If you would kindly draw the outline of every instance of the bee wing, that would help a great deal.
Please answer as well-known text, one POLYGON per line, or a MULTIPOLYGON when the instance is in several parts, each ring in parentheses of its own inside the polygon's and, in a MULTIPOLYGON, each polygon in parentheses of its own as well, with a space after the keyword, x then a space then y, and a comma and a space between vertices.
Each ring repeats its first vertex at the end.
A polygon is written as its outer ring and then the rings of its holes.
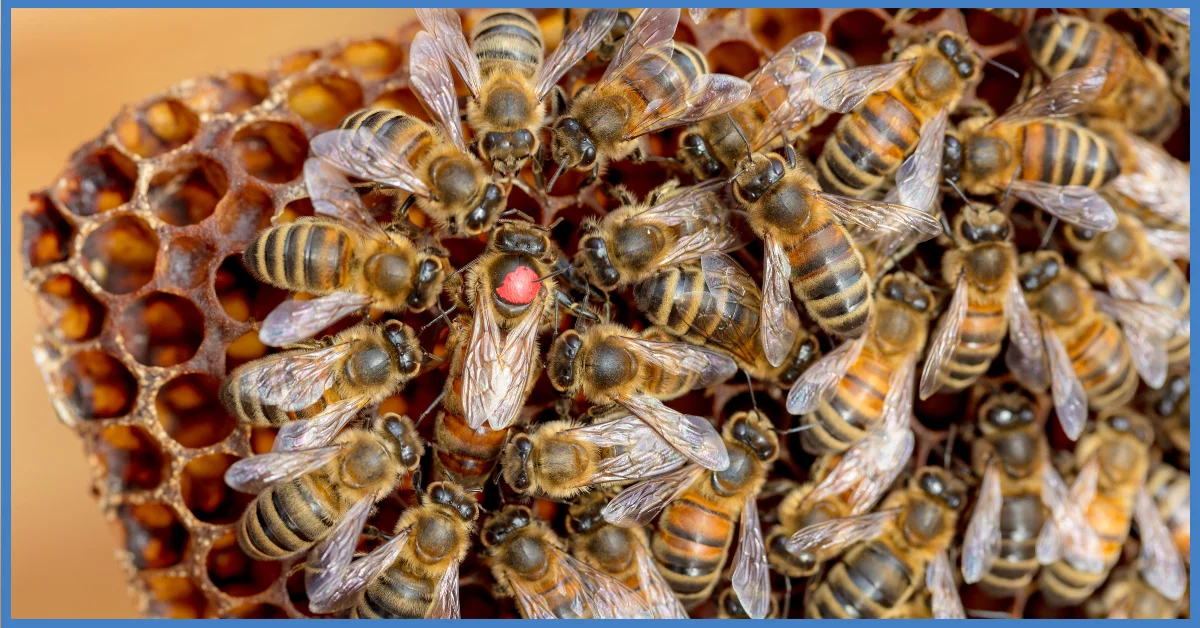
POLYGON ((688 459, 707 469, 720 470, 725 469, 729 463, 728 451, 720 435, 708 420, 698 416, 681 413, 664 405, 660 400, 640 393, 624 397, 618 397, 616 401, 654 429, 660 437, 688 459))
MULTIPOLYGON (((761 311, 762 296, 756 283, 745 269, 725 253, 708 253, 701 258, 701 268, 704 279, 704 286, 693 285, 691 290, 676 296, 684 302, 689 302, 693 299, 715 299, 738 302, 749 311, 761 311)), ((727 319, 723 311, 699 312, 689 326, 693 332, 707 333, 710 342, 715 346, 731 349, 734 357, 744 362, 753 362, 755 358, 753 350, 745 350, 740 342, 740 334, 733 322, 727 319)))
MULTIPOLYGON (((696 221, 714 223, 729 216, 712 216, 704 200, 726 183, 721 179, 711 179, 691 187, 659 204, 650 207, 634 216, 639 219, 672 226, 679 226, 696 221)), ((658 262, 661 266, 673 265, 701 257, 705 254, 732 251, 743 244, 735 230, 728 227, 727 219, 719 228, 707 228, 690 235, 679 238, 671 249, 664 251, 658 262)))
POLYGON ((499 430, 509 426, 515 421, 524 402, 524 392, 536 352, 537 328, 540 317, 532 310, 505 336, 500 329, 492 308, 484 305, 477 308, 470 342, 467 348, 462 387, 462 396, 465 406, 467 423, 475 430, 489 422, 492 429, 499 430))
POLYGON ((733 110, 745 100, 750 92, 750 85, 742 79, 724 74, 704 74, 697 77, 686 89, 675 92, 670 97, 649 102, 623 139, 630 140, 645 134, 718 116, 733 110))
POLYGON ((942 228, 938 219, 931 212, 901 204, 866 200, 818 192, 810 192, 811 195, 818 196, 827 209, 840 220, 847 224, 856 224, 869 230, 915 231, 928 240, 941 232, 942 228))
POLYGON ((435 587, 430 605, 425 614, 425 619, 459 619, 461 614, 459 576, 459 561, 452 560, 435 587))
POLYGON ((891 63, 857 67, 830 73, 819 80, 813 88, 815 101, 824 109, 841 113, 850 113, 859 107, 871 94, 888 89, 897 83, 913 66, 915 58, 891 63))
POLYGON ((410 82, 440 127, 463 154, 469 153, 461 123, 461 117, 452 75, 446 56, 438 44, 428 32, 422 31, 415 36, 410 47, 410 82))
POLYGON ((605 506, 602 512, 604 519, 610 524, 622 527, 634 527, 648 525, 662 510, 666 505, 675 499, 699 477, 705 468, 696 465, 687 465, 673 472, 645 480, 624 489, 605 506))
POLYGON ((943 147, 948 111, 943 108, 927 123, 920 128, 920 137, 914 151, 900 166, 896 174, 896 181, 901 205, 916 208, 927 208, 932 204, 938 192, 943 160, 943 147))
POLYGON ((306 571, 306 586, 310 609, 317 613, 331 613, 351 607, 357 602, 358 594, 387 569, 396 562, 411 534, 411 527, 399 531, 389 540, 374 550, 333 573, 306 571))
POLYGON ((619 14, 618 8, 591 9, 580 18, 573 20, 555 51, 544 62, 539 73, 535 89, 536 98, 540 101, 550 92, 561 77, 581 60, 607 35, 619 14))
POLYGON ((690 17, 694 24, 699 24, 705 21, 708 17, 711 9, 707 8, 688 8, 687 10, 690 17))
POLYGON ((964 610, 953 575, 953 567, 945 551, 938 551, 926 567, 926 585, 931 594, 931 602, 932 614, 935 619, 966 619, 964 610))
POLYGON ((687 459, 663 439, 648 424, 633 416, 626 416, 612 421, 572 429, 564 432, 573 438, 587 442, 599 448, 618 447, 626 450, 621 454, 603 459, 592 473, 581 480, 580 485, 591 485, 600 483, 624 481, 637 481, 673 471, 687 463, 687 459))
POLYGON ((796 341, 797 331, 793 325, 798 324, 799 316, 794 303, 790 281, 791 272, 790 261, 782 245, 769 234, 763 237, 764 253, 763 286, 761 305, 759 339, 768 362, 775 366, 781 365, 786 359, 796 341))
POLYGON ((561 549, 554 547, 555 559, 554 563, 562 580, 572 583, 577 592, 577 614, 584 616, 589 615, 596 619, 628 619, 649 618, 651 612, 643 598, 614 577, 591 566, 571 556, 561 549))
POLYGON ((317 415, 309 419, 290 422, 282 427, 276 437, 272 451, 279 452, 286 452, 321 447, 332 441, 342 429, 368 405, 368 400, 360 397, 356 397, 330 403, 317 415))
POLYGON ((323 159, 309 157, 304 164, 304 172, 305 182, 315 213, 337 219, 366 237, 378 242, 388 242, 388 235, 364 206, 359 195, 349 183, 344 174, 323 159))
POLYGON ((845 341, 812 365, 795 383, 789 392, 786 406, 789 413, 795 415, 803 415, 815 411, 822 399, 826 398, 843 376, 857 360, 865 343, 868 334, 865 333, 859 337, 845 341))
POLYGON ((1040 181, 1017 180, 1012 183, 1012 194, 1071 224, 1095 231, 1109 231, 1117 226, 1117 217, 1109 203, 1096 190, 1083 186, 1074 185, 1060 186, 1040 181))
POLYGON ((770 609, 770 595, 771 591, 769 569, 756 500, 752 496, 746 499, 741 515, 740 538, 731 581, 733 589, 748 616, 754 619, 764 619, 770 609))
POLYGON ((1073 441, 1077 440, 1083 430, 1087 417, 1088 401, 1082 385, 1075 371, 1069 355, 1061 340, 1053 330, 1046 328, 1047 324, 1043 319, 1042 325, 1044 341, 1049 364, 1049 375, 1051 391, 1057 416, 1065 434, 1073 441))
POLYGON ((1190 225, 1190 168, 1173 157, 1159 146, 1130 132, 1124 131, 1119 142, 1129 154, 1126 160, 1135 165, 1134 171, 1120 175, 1108 184, 1114 190, 1128 197, 1152 212, 1176 224, 1186 226, 1190 225))
POLYGON ((911 428, 906 427, 899 430, 872 430, 859 444, 862 448, 858 457, 858 465, 862 470, 863 477, 854 488, 848 501, 851 514, 859 514, 870 511, 876 505, 893 483, 903 469, 906 462, 911 458, 915 442, 915 436, 911 428))
POLYGON ((371 306, 372 300, 370 296, 351 292, 336 292, 328 295, 304 301, 292 300, 284 301, 268 314, 259 330, 259 340, 266 346, 281 347, 312 337, 330 325, 355 312, 371 306))
POLYGON ((238 460, 228 468, 224 476, 225 483, 238 492, 259 494, 269 486, 279 482, 296 478, 321 468, 336 458, 341 446, 335 445, 313 449, 284 452, 270 452, 238 460))
POLYGON ((313 138, 310 147, 313 154, 325 160, 344 173, 356 178, 372 181, 400 189, 422 197, 431 197, 431 191, 413 165, 403 156, 390 148, 372 130, 362 127, 354 129, 341 129, 325 132, 313 138))
POLYGON ((635 543, 634 550, 640 587, 640 593, 651 610, 652 617, 658 619, 688 619, 689 616, 672 589, 662 576, 649 551, 642 543, 635 543))
POLYGON ((1143 228, 1144 234, 1149 244, 1158 250, 1169 259, 1176 260, 1190 260, 1190 232, 1152 228, 1143 228))
POLYGON ((1190 8, 1162 8, 1158 10, 1173 20, 1183 25, 1190 26, 1190 8))
POLYGON ((881 417, 881 426, 885 431, 893 432, 910 426, 910 419, 913 414, 914 397, 915 357, 908 357, 903 362, 889 377, 889 389, 884 401, 881 417))
POLYGON ((373 492, 364 496, 352 505, 341 517, 326 536, 315 545, 308 555, 305 566, 305 588, 310 600, 315 598, 320 606, 331 603, 346 579, 361 532, 370 515, 376 499, 381 496, 373 492))
POLYGON ((1042 499, 1052 515, 1044 524, 1036 543, 1036 553, 1039 563, 1047 566, 1065 556, 1077 568, 1092 573, 1102 573, 1101 550, 1099 538, 1087 520, 1086 511, 1094 496, 1098 467, 1096 459, 1092 458, 1081 470, 1070 490, 1048 460, 1043 464, 1042 477, 1042 499))
POLYGON ((1169 530, 1163 521, 1155 503, 1143 487, 1136 495, 1134 507, 1134 516, 1137 523, 1141 542, 1139 557, 1139 569, 1146 582, 1167 598, 1174 601, 1181 599, 1187 586, 1187 572, 1184 567, 1182 558, 1169 530))
POLYGON ((1135 368, 1148 385, 1155 389, 1160 388, 1166 380, 1168 364, 1167 342, 1180 325, 1180 313, 1174 309, 1159 305, 1143 303, 1125 298, 1116 298, 1102 292, 1096 292, 1095 297, 1099 308, 1120 323, 1124 337, 1129 346, 1130 352, 1135 368))
POLYGON ((471 50, 466 40, 460 16, 452 9, 422 8, 417 10, 417 15, 423 26, 431 35, 445 56, 454 66, 473 97, 478 98, 482 88, 482 80, 478 60, 471 50))
POLYGON ((1020 384, 1031 390, 1038 391, 1046 390, 1048 374, 1045 367, 1045 350, 1040 328, 1029 308, 1015 272, 1007 287, 1008 293, 1006 308, 1010 345, 1006 357, 1006 363, 1020 384))
POLYGON ((246 370, 239 373, 238 377, 242 385, 253 389, 263 404, 274 406, 289 412, 307 408, 320 399, 326 390, 332 385, 337 373, 337 367, 353 348, 351 343, 344 343, 311 351, 272 356, 253 362, 246 370))
POLYGON ((794 554, 808 552, 819 558, 817 562, 824 562, 834 557, 855 544, 878 537, 888 525, 897 519, 901 509, 897 508, 878 512, 834 519, 810 526, 798 531, 785 542, 785 547, 794 554))
POLYGON ((1001 541, 1000 518, 1003 501, 1001 490, 999 467, 993 457, 988 463, 973 514, 967 528, 962 548, 962 574, 965 582, 972 584, 979 582, 991 568, 995 558, 999 554, 1001 541))
POLYGON ((713 350, 683 342, 664 342, 635 337, 621 337, 619 341, 638 360, 658 367, 681 378, 696 377, 691 389, 705 388, 725 381, 737 372, 737 365, 730 357, 713 350))
POLYGON ((780 135, 800 126, 819 108, 813 98, 812 87, 814 74, 819 66, 826 42, 824 35, 818 32, 810 32, 798 36, 782 48, 749 78, 751 93, 769 105, 770 112, 759 130, 751 140, 752 150, 758 150, 780 135))
POLYGON ((678 24, 680 12, 679 8, 650 8, 642 11, 622 40, 620 48, 616 51, 604 74, 597 83, 595 89, 600 89, 618 78, 626 67, 649 52, 666 47, 663 63, 670 59, 670 53, 673 48, 672 39, 678 24))
POLYGON ((926 357, 922 373, 919 397, 923 400, 933 395, 939 388, 939 376, 955 353, 962 336, 962 326, 967 314, 969 289, 967 284, 966 271, 959 274, 951 301, 942 316, 934 336, 934 341, 926 357))
POLYGON ((989 123, 989 126, 1004 123, 1017 123, 1034 119, 1049 117, 1053 118, 1070 116, 1080 113, 1099 97, 1107 77, 1107 70, 1097 67, 1087 67, 1071 70, 1063 73, 1047 84, 1038 92, 1023 102, 1013 106, 1006 112, 989 123))

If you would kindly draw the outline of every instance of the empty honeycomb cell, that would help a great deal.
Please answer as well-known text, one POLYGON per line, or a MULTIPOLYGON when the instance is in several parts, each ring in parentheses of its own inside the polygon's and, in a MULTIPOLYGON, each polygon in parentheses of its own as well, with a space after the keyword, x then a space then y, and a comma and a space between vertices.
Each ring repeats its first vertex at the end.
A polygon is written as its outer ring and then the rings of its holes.
POLYGON ((872 11, 864 10, 854 10, 841 15, 831 24, 827 38, 827 44, 849 53, 857 65, 867 65, 880 63, 884 53, 889 47, 889 40, 892 36, 884 19, 872 11))
POLYGON ((238 130, 233 139, 233 146, 242 167, 252 176, 268 183, 285 183, 293 180, 301 174, 308 151, 307 139, 301 130, 288 123, 269 121, 260 121, 245 126, 238 130))
MULTIPOLYGON (((989 104, 997 115, 1003 112, 1015 103, 1022 86, 1022 79, 1013 76, 1008 72, 989 63, 983 67, 984 78, 976 89, 976 96, 989 104)), ((998 55, 994 60, 1009 68, 1021 72, 1026 69, 1026 63, 1022 54, 1016 51, 998 55)))
MULTIPOLYGON (((968 32, 974 42, 984 46, 990 46, 1002 44, 1019 37, 1021 33, 1021 22, 1006 21, 986 10, 967 10, 965 16, 968 32)), ((1025 16, 1015 16, 1022 20, 1025 16)))
POLYGON ((208 77, 200 81, 194 86, 186 100, 189 107, 199 113, 206 114, 224 113, 229 114, 239 114, 262 102, 269 93, 269 85, 265 79, 248 73, 232 73, 225 76, 208 77))
POLYGON ((304 217, 310 217, 315 214, 315 210, 309 197, 292 201, 286 204, 280 216, 276 219, 276 223, 282 223, 293 222, 299 218, 304 217))
POLYGON ((285 610, 279 606, 267 603, 255 603, 238 606, 222 614, 224 618, 247 619, 286 619, 290 617, 285 610))
POLYGON ((747 75, 757 69, 760 64, 759 52, 748 43, 743 41, 728 41, 717 46, 706 54, 714 73, 722 73, 740 77, 747 75))
POLYGON ((226 372, 231 371, 241 365, 264 356, 268 351, 268 347, 258 340, 258 330, 251 330, 235 339, 226 349, 226 372))
POLYGON ((123 539, 123 544, 130 553, 134 564, 139 569, 161 569, 178 564, 183 558, 188 542, 188 532, 173 509, 168 505, 161 503, 147 503, 136 505, 122 505, 117 510, 117 528, 123 539))
POLYGON ((268 226, 275 211, 274 202, 269 194, 257 186, 248 185, 230 195, 229 202, 224 204, 217 217, 218 230, 231 242, 244 245, 250 241, 260 230, 268 226))
POLYGON ((221 591, 231 596, 240 597, 258 594, 270 587, 281 575, 281 563, 274 561, 257 561, 247 556, 238 545, 236 533, 232 530, 213 542, 206 559, 206 567, 209 580, 221 591))
POLYGON ((65 362, 59 374, 62 392, 77 417, 85 419, 103 419, 124 416, 133 408, 136 398, 138 385, 133 375, 125 365, 110 355, 101 351, 83 351, 72 356, 65 362))
POLYGON ((347 45, 333 60, 338 65, 357 72, 364 80, 377 80, 389 76, 400 67, 403 59, 403 54, 400 48, 393 43, 380 39, 374 39, 363 41, 353 42, 347 45))
POLYGON ((214 282, 214 288, 219 302, 227 315, 237 321, 245 322, 251 319, 262 321, 280 303, 287 297, 287 292, 274 287, 260 283, 254 279, 246 269, 241 255, 234 255, 226 258, 217 271, 214 282))
POLYGON ((141 297, 127 307, 120 315, 118 322, 122 344, 138 363, 149 366, 168 367, 185 362, 193 357, 204 339, 204 316, 195 304, 185 298, 165 292, 155 291, 141 297))
POLYGON ((691 28, 687 24, 680 22, 677 27, 674 40, 693 45, 697 45, 697 40, 691 28))
POLYGON ((185 505, 198 520, 214 524, 229 524, 237 520, 254 497, 253 495, 237 492, 227 486, 224 481, 224 473, 239 457, 228 454, 211 454, 192 459, 184 468, 180 478, 180 493, 185 505))
POLYGON ((200 126, 197 114, 180 101, 173 99, 162 99, 145 106, 126 110, 116 122, 115 129, 118 142, 129 151, 144 158, 150 158, 173 150, 189 142, 195 135, 200 126))
POLYGON ((137 167, 131 160, 112 147, 106 147, 79 157, 58 182, 55 191, 55 198, 71 212, 80 216, 90 216, 119 207, 131 199, 137 175, 137 167))
POLYGON ((431 120, 422 103, 410 89, 401 88, 388 91, 381 94, 370 104, 374 107, 381 107, 400 110, 429 123, 431 120))
POLYGON ((213 246, 205 241, 188 236, 174 238, 167 246, 161 276, 167 284, 186 290, 198 286, 206 280, 214 251, 213 246))
POLYGON ((305 569, 301 564, 293 569, 286 581, 286 589, 289 600, 294 608, 301 613, 307 616, 314 617, 321 617, 322 615, 314 613, 309 609, 309 601, 306 590, 304 581, 305 575, 305 569))
POLYGON ((763 9, 748 9, 750 27, 764 45, 772 51, 778 50, 798 36, 808 32, 822 29, 822 9, 791 9, 785 12, 778 9, 763 9))
POLYGON ((184 226, 198 223, 212 214, 218 203, 228 190, 228 179, 222 166, 213 160, 200 156, 192 156, 153 177, 149 184, 147 195, 151 208, 160 219, 171 225, 184 226))
POLYGON ((44 325, 60 338, 64 340, 78 342, 94 338, 101 332, 106 316, 107 309, 78 281, 70 275, 60 274, 49 278, 39 287, 37 301, 38 313, 44 325))
POLYGON ((310 49, 295 52, 282 57, 278 59, 272 64, 274 72, 279 75, 284 76, 301 72, 315 61, 320 58, 321 54, 319 50, 310 49))
POLYGON ((236 421, 227 411, 219 400, 220 381, 207 374, 191 373, 178 376, 162 386, 154 399, 158 419, 169 436, 181 445, 191 448, 200 448, 213 445, 227 438, 236 426, 236 421))
POLYGON ((147 613, 152 617, 175 619, 190 619, 203 618, 208 614, 209 605, 201 588, 188 577, 172 577, 160 576, 147 579, 147 586, 151 593, 152 600, 147 613))
POLYGON ((32 194, 31 199, 34 205, 22 214, 22 257, 30 267, 39 267, 66 259, 69 253, 70 241, 75 231, 44 194, 32 194))
POLYGON ((159 243, 157 235, 145 222, 135 216, 123 215, 111 219, 89 234, 82 245, 82 260, 85 269, 105 291, 115 294, 125 294, 139 289, 152 279, 159 243))
POLYGON ((137 426, 118 425, 105 428, 97 438, 96 449, 106 473, 108 493, 133 490, 153 490, 161 483, 164 473, 164 456, 154 438, 144 428, 137 426))
POLYGON ((252 454, 262 454, 271 451, 278 430, 275 428, 252 428, 249 440, 252 454))
POLYGON ((299 82, 289 90, 287 101, 290 108, 305 120, 316 127, 326 129, 332 128, 349 113, 361 107, 363 103, 362 88, 354 81, 335 75, 313 77, 299 82))

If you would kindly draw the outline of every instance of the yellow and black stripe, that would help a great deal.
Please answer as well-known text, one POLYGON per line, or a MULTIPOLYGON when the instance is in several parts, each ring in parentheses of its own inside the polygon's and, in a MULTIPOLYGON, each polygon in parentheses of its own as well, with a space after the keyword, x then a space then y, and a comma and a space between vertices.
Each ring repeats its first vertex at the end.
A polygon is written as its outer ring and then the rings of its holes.
POLYGON ((881 420, 884 402, 890 388, 889 381, 893 372, 892 360, 876 352, 869 341, 858 358, 835 387, 828 399, 822 400, 816 411, 802 417, 802 424, 815 426, 801 433, 801 443, 805 450, 813 454, 836 453, 844 452, 863 438, 868 430, 881 420))
POLYGON ((973 290, 968 296, 967 312, 962 324, 960 339, 946 366, 939 374, 940 391, 962 391, 986 372, 998 354, 1007 333, 1008 324, 1003 303, 997 299, 981 300, 973 298, 973 290))
POLYGON ((644 55, 629 66, 621 76, 620 81, 635 98, 634 109, 643 108, 650 103, 661 100, 669 100, 687 88, 697 77, 710 71, 709 62, 695 46, 675 41, 669 60, 664 61, 662 52, 651 55, 644 55))
POLYGON ((266 561, 283 559, 303 552, 325 537, 340 518, 340 509, 330 481, 321 470, 269 487, 256 497, 239 522, 238 538, 241 548, 253 559, 266 561))
POLYGON ((246 267, 259 279, 267 283, 290 290, 320 294, 327 294, 345 287, 351 278, 351 262, 354 258, 354 244, 356 240, 345 228, 322 220, 303 219, 294 223, 279 225, 261 232, 243 254, 246 267))
POLYGON ((912 102, 916 94, 908 94, 898 85, 886 91, 875 93, 868 97, 858 110, 842 118, 828 139, 817 163, 818 182, 824 190, 843 195, 858 197, 881 186, 886 178, 896 171, 904 159, 916 146, 924 116, 920 107, 912 102))
POLYGON ((1074 330, 1064 343, 1076 374, 1088 396, 1090 406, 1094 409, 1114 408, 1129 402, 1136 392, 1139 376, 1133 365, 1131 355, 1122 333, 1115 323, 1105 315, 1098 313, 1091 321, 1074 330))
POLYGON ((1046 511, 1039 492, 1004 497, 1000 515, 1000 549, 988 573, 983 576, 980 585, 992 597, 1013 598, 1031 583, 1040 566, 1036 556, 1036 540, 1046 519, 1046 511))
POLYGON ((865 261, 842 225, 829 212, 816 212, 802 233, 785 241, 783 245, 790 263, 793 289, 815 321, 827 332, 844 337, 857 337, 867 325, 872 307, 872 288, 865 261))
POLYGON ((541 29, 533 15, 524 9, 503 9, 489 12, 472 28, 472 50, 479 62, 481 75, 485 80, 498 71, 511 71, 515 69, 528 77, 535 76, 543 61, 544 43, 541 29))
POLYGON ((1113 152, 1105 141, 1093 131, 1070 122, 1047 120, 1022 125, 1018 135, 1023 146, 1021 179, 1039 181, 1059 185, 1078 185, 1097 189, 1121 174, 1113 152))
POLYGON ((918 587, 924 585, 924 573, 915 573, 912 566, 898 555, 894 546, 882 537, 859 545, 850 550, 844 559, 831 566, 820 583, 805 600, 808 618, 836 618, 873 619, 889 617, 892 612, 907 601, 918 587))

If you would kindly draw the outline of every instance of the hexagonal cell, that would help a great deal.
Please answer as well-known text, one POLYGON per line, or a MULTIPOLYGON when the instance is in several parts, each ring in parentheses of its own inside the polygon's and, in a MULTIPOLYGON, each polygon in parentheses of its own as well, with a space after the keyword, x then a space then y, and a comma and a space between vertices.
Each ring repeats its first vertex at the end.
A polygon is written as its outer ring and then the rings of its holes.
POLYGON ((216 444, 229 436, 236 426, 236 420, 225 409, 219 398, 220 381, 210 375, 191 372, 172 379, 159 390, 155 398, 155 404, 158 419, 170 437, 185 447, 200 448, 216 444))
POLYGON ((138 384, 129 369, 117 359, 101 351, 83 351, 72 356, 65 362, 59 374, 59 383, 67 403, 81 419, 103 419, 123 416, 132 409, 136 399, 138 384))
POLYGON ((171 241, 166 248, 162 277, 167 284, 182 289, 191 289, 203 283, 207 277, 212 256, 214 252, 213 247, 205 241, 187 236, 180 236, 171 241))
MULTIPOLYGON (((983 46, 990 46, 1002 44, 1020 36, 1022 24, 1020 21, 1015 22, 1002 19, 990 11, 984 10, 966 10, 965 19, 968 31, 973 41, 983 46)), ((1019 20, 1023 20, 1025 16, 1019 16, 1019 20)))
POLYGON ((113 209, 129 201, 132 197, 137 174, 137 165, 113 147, 105 147, 79 157, 57 183, 55 191, 55 198, 72 213, 82 216, 90 216, 113 209))
POLYGON ((188 541, 188 532, 170 506, 160 503, 148 503, 137 505, 121 505, 117 511, 117 528, 123 544, 131 554, 135 567, 140 570, 166 568, 177 564, 182 560, 188 541))
POLYGON ((136 426, 117 425, 104 429, 96 440, 95 449, 105 471, 109 493, 136 490, 153 490, 161 483, 164 473, 164 456, 156 441, 144 428, 136 426))
POLYGON ((286 204, 276 222, 281 223, 293 222, 299 218, 304 217, 310 217, 315 214, 315 210, 309 197, 292 201, 286 204))
POLYGON ((821 9, 789 9, 786 13, 777 9, 748 9, 750 27, 764 45, 772 51, 778 50, 796 37, 808 32, 821 29, 822 23, 821 9))
POLYGON ((336 75, 328 75, 311 78, 298 82, 289 90, 287 102, 291 110, 316 127, 328 129, 333 127, 349 113, 361 107, 363 103, 362 89, 356 82, 336 75))
POLYGON ((291 124, 273 121, 258 121, 243 127, 236 132, 233 139, 233 147, 243 168, 252 176, 268 183, 286 183, 296 178, 302 173, 303 165, 308 153, 308 141, 303 132, 291 124))
POLYGON ((234 255, 226 258, 217 271, 214 282, 214 287, 218 300, 227 315, 236 320, 246 322, 252 318, 261 321, 288 296, 287 291, 260 283, 254 279, 246 269, 241 255, 234 255))
POLYGON ((272 65, 274 72, 281 75, 288 75, 303 71, 305 69, 315 61, 320 58, 320 50, 309 49, 311 50, 302 50, 277 59, 272 65))
POLYGON ((210 606, 201 588, 189 578, 160 576, 147 579, 147 586, 150 591, 150 602, 147 614, 152 617, 174 619, 193 619, 206 617, 210 606))
POLYGON ((333 62, 340 66, 358 72, 365 80, 378 80, 391 74, 399 68, 403 59, 403 53, 398 46, 388 41, 380 39, 372 39, 363 41, 353 42, 345 46, 340 53, 333 58, 333 62))
POLYGON ((277 428, 252 428, 250 436, 250 444, 251 452, 256 455, 266 453, 272 450, 275 438, 278 432, 277 428))
POLYGON ((198 223, 212 214, 220 200, 228 190, 228 178, 222 166, 211 159, 194 154, 181 163, 173 164, 171 168, 154 176, 150 181, 147 195, 151 208, 160 219, 171 225, 184 226, 198 223))
POLYGON ((222 618, 249 619, 288 619, 289 617, 286 611, 282 608, 273 604, 263 603, 241 605, 222 614, 222 618))
POLYGON ((135 216, 125 215, 110 220, 89 234, 82 245, 82 263, 87 271, 105 291, 115 294, 125 294, 139 289, 153 278, 155 262, 159 245, 158 237, 145 222, 135 216))
POLYGON ((297 611, 309 617, 324 617, 325 615, 317 614, 312 612, 309 607, 309 602, 304 581, 305 577, 305 570, 302 565, 295 568, 288 577, 286 583, 286 590, 289 600, 297 611))
POLYGON ((74 234, 74 229, 59 212, 45 194, 32 194, 30 198, 34 205, 22 213, 22 253, 24 259, 30 267, 39 267, 67 259, 70 249, 70 241, 74 234))
POLYGON ((757 50, 747 42, 739 40, 735 40, 722 43, 714 48, 706 55, 714 73, 723 73, 738 77, 745 76, 759 67, 760 58, 757 50))
POLYGON ((126 110, 116 122, 115 129, 118 141, 128 150, 144 158, 152 157, 168 152, 186 144, 195 136, 200 124, 197 114, 180 101, 168 98, 155 101, 143 107, 126 110))
POLYGON ((374 107, 381 107, 401 110, 415 117, 428 122, 432 121, 421 102, 409 88, 399 88, 381 94, 370 104, 374 107))
POLYGON ((230 195, 229 202, 224 204, 217 218, 218 229, 229 240, 237 244, 249 243, 260 230, 270 225, 271 219, 275 212, 274 202, 269 194, 256 186, 249 185, 230 195))
POLYGON ((889 39, 893 36, 885 21, 873 12, 865 10, 854 10, 843 14, 834 21, 827 36, 827 44, 835 47, 851 55, 858 66, 879 63, 889 46, 889 39))
POLYGON ((241 365, 264 356, 270 349, 260 341, 256 330, 251 330, 238 337, 226 349, 226 374, 241 365))
POLYGON ((254 595, 268 589, 281 575, 281 565, 277 562, 256 561, 247 556, 238 545, 236 534, 233 530, 214 541, 205 561, 208 577, 216 587, 226 594, 237 597, 254 595))
POLYGON ((118 324, 122 343, 137 362, 148 366, 163 367, 172 366, 185 362, 193 357, 204 339, 205 317, 193 302, 171 293, 155 291, 141 297, 127 307, 120 315, 118 324))
POLYGON ((229 454, 210 454, 193 459, 184 468, 180 477, 180 491, 184 504, 199 520, 214 524, 231 524, 240 517, 249 503, 254 499, 254 495, 237 492, 227 486, 224 481, 225 471, 240 458, 229 454))
MULTIPOLYGON (((987 102, 997 114, 1001 114, 1014 103, 1023 85, 1022 79, 1013 76, 1009 73, 991 64, 986 64, 983 69, 984 78, 976 89, 976 95, 987 102)), ((1023 53, 1015 51, 996 56, 994 60, 1003 65, 1018 71, 1025 69, 1026 63, 1023 53)))
POLYGON ((39 287, 36 302, 39 316, 43 326, 61 339, 78 342, 94 338, 100 333, 108 310, 79 282, 71 275, 61 274, 50 277, 39 287))
POLYGON ((213 114, 218 113, 239 114, 260 103, 269 94, 269 85, 265 79, 249 74, 240 72, 218 77, 209 77, 201 80, 195 85, 186 101, 189 107, 198 112, 213 114))

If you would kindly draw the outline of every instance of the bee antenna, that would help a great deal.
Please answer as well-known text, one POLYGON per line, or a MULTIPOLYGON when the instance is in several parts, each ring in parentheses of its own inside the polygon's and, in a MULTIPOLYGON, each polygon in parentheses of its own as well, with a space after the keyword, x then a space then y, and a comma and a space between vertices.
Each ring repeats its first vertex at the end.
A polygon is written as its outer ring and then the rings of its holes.
POLYGON ((752 162, 753 154, 749 141, 738 123, 733 119, 730 113, 726 113, 726 115, 733 127, 735 131, 746 146, 747 156, 752 162))
POLYGON ((570 269, 568 268, 562 268, 537 278, 533 283, 540 283, 548 279, 566 272, 570 269))
POLYGON ((1015 70, 990 58, 984 58, 985 62, 986 63, 995 67, 1009 74, 1015 78, 1020 79, 1020 74, 1015 70))
POLYGON ((1056 8, 1051 8, 1052 13, 1055 21, 1057 25, 1058 25, 1060 29, 1065 29, 1065 25, 1063 23, 1061 19, 1061 15, 1059 13, 1056 8))
POLYGON ((782 435, 788 435, 801 432, 806 431, 813 428, 819 425, 816 422, 809 424, 793 428, 790 428, 786 430, 782 430, 777 428, 773 428, 776 432, 782 435))
POLYGON ((446 277, 443 283, 454 277, 467 269, 479 260, 481 258, 477 257, 472 260, 446 277))
POLYGON ((557 168, 546 187, 544 188, 544 192, 548 194, 551 192, 556 181, 565 169, 565 164, 559 163, 557 168))
POLYGON ((973 206, 970 200, 956 183, 950 179, 946 178, 945 181, 948 185, 952 187, 964 202, 969 206, 973 207, 973 206))
POLYGON ((939 216, 942 227, 946 235, 952 239, 953 239, 953 231, 950 225, 945 213, 941 212, 939 216))
POLYGON ((1012 188, 1020 174, 1022 170, 1022 165, 1018 164, 1001 200, 999 206, 1003 206, 1006 202, 1011 192, 1012 188))
POLYGON ((424 412, 420 415, 413 427, 419 426, 425 417, 432 412, 435 408, 439 406, 448 393, 444 388, 443 390, 424 412))
POLYGON ((446 319, 447 317, 457 309, 458 305, 456 304, 448 310, 442 312, 419 330, 417 335, 418 337, 422 334, 429 328, 435 324, 440 320, 446 319))
POLYGON ((957 424, 952 423, 949 432, 946 443, 943 457, 944 459, 944 468, 949 470, 953 447, 957 433, 957 424))
POLYGON ((437 356, 426 351, 421 351, 426 359, 426 365, 430 362, 444 362, 444 358, 437 356))
POLYGON ((757 413, 758 409, 753 384, 749 372, 743 369, 744 374, 747 382, 748 390, 752 403, 753 408, 757 413))
POLYGON ((1050 241, 1053 232, 1059 221, 1058 217, 1052 215, 1051 221, 1047 229, 1037 250, 1042 250, 1046 248, 1050 241))
POLYGON ((518 209, 512 208, 514 209, 509 209, 501 213, 501 217, 512 215, 518 216, 532 223, 536 221, 528 214, 518 209))

